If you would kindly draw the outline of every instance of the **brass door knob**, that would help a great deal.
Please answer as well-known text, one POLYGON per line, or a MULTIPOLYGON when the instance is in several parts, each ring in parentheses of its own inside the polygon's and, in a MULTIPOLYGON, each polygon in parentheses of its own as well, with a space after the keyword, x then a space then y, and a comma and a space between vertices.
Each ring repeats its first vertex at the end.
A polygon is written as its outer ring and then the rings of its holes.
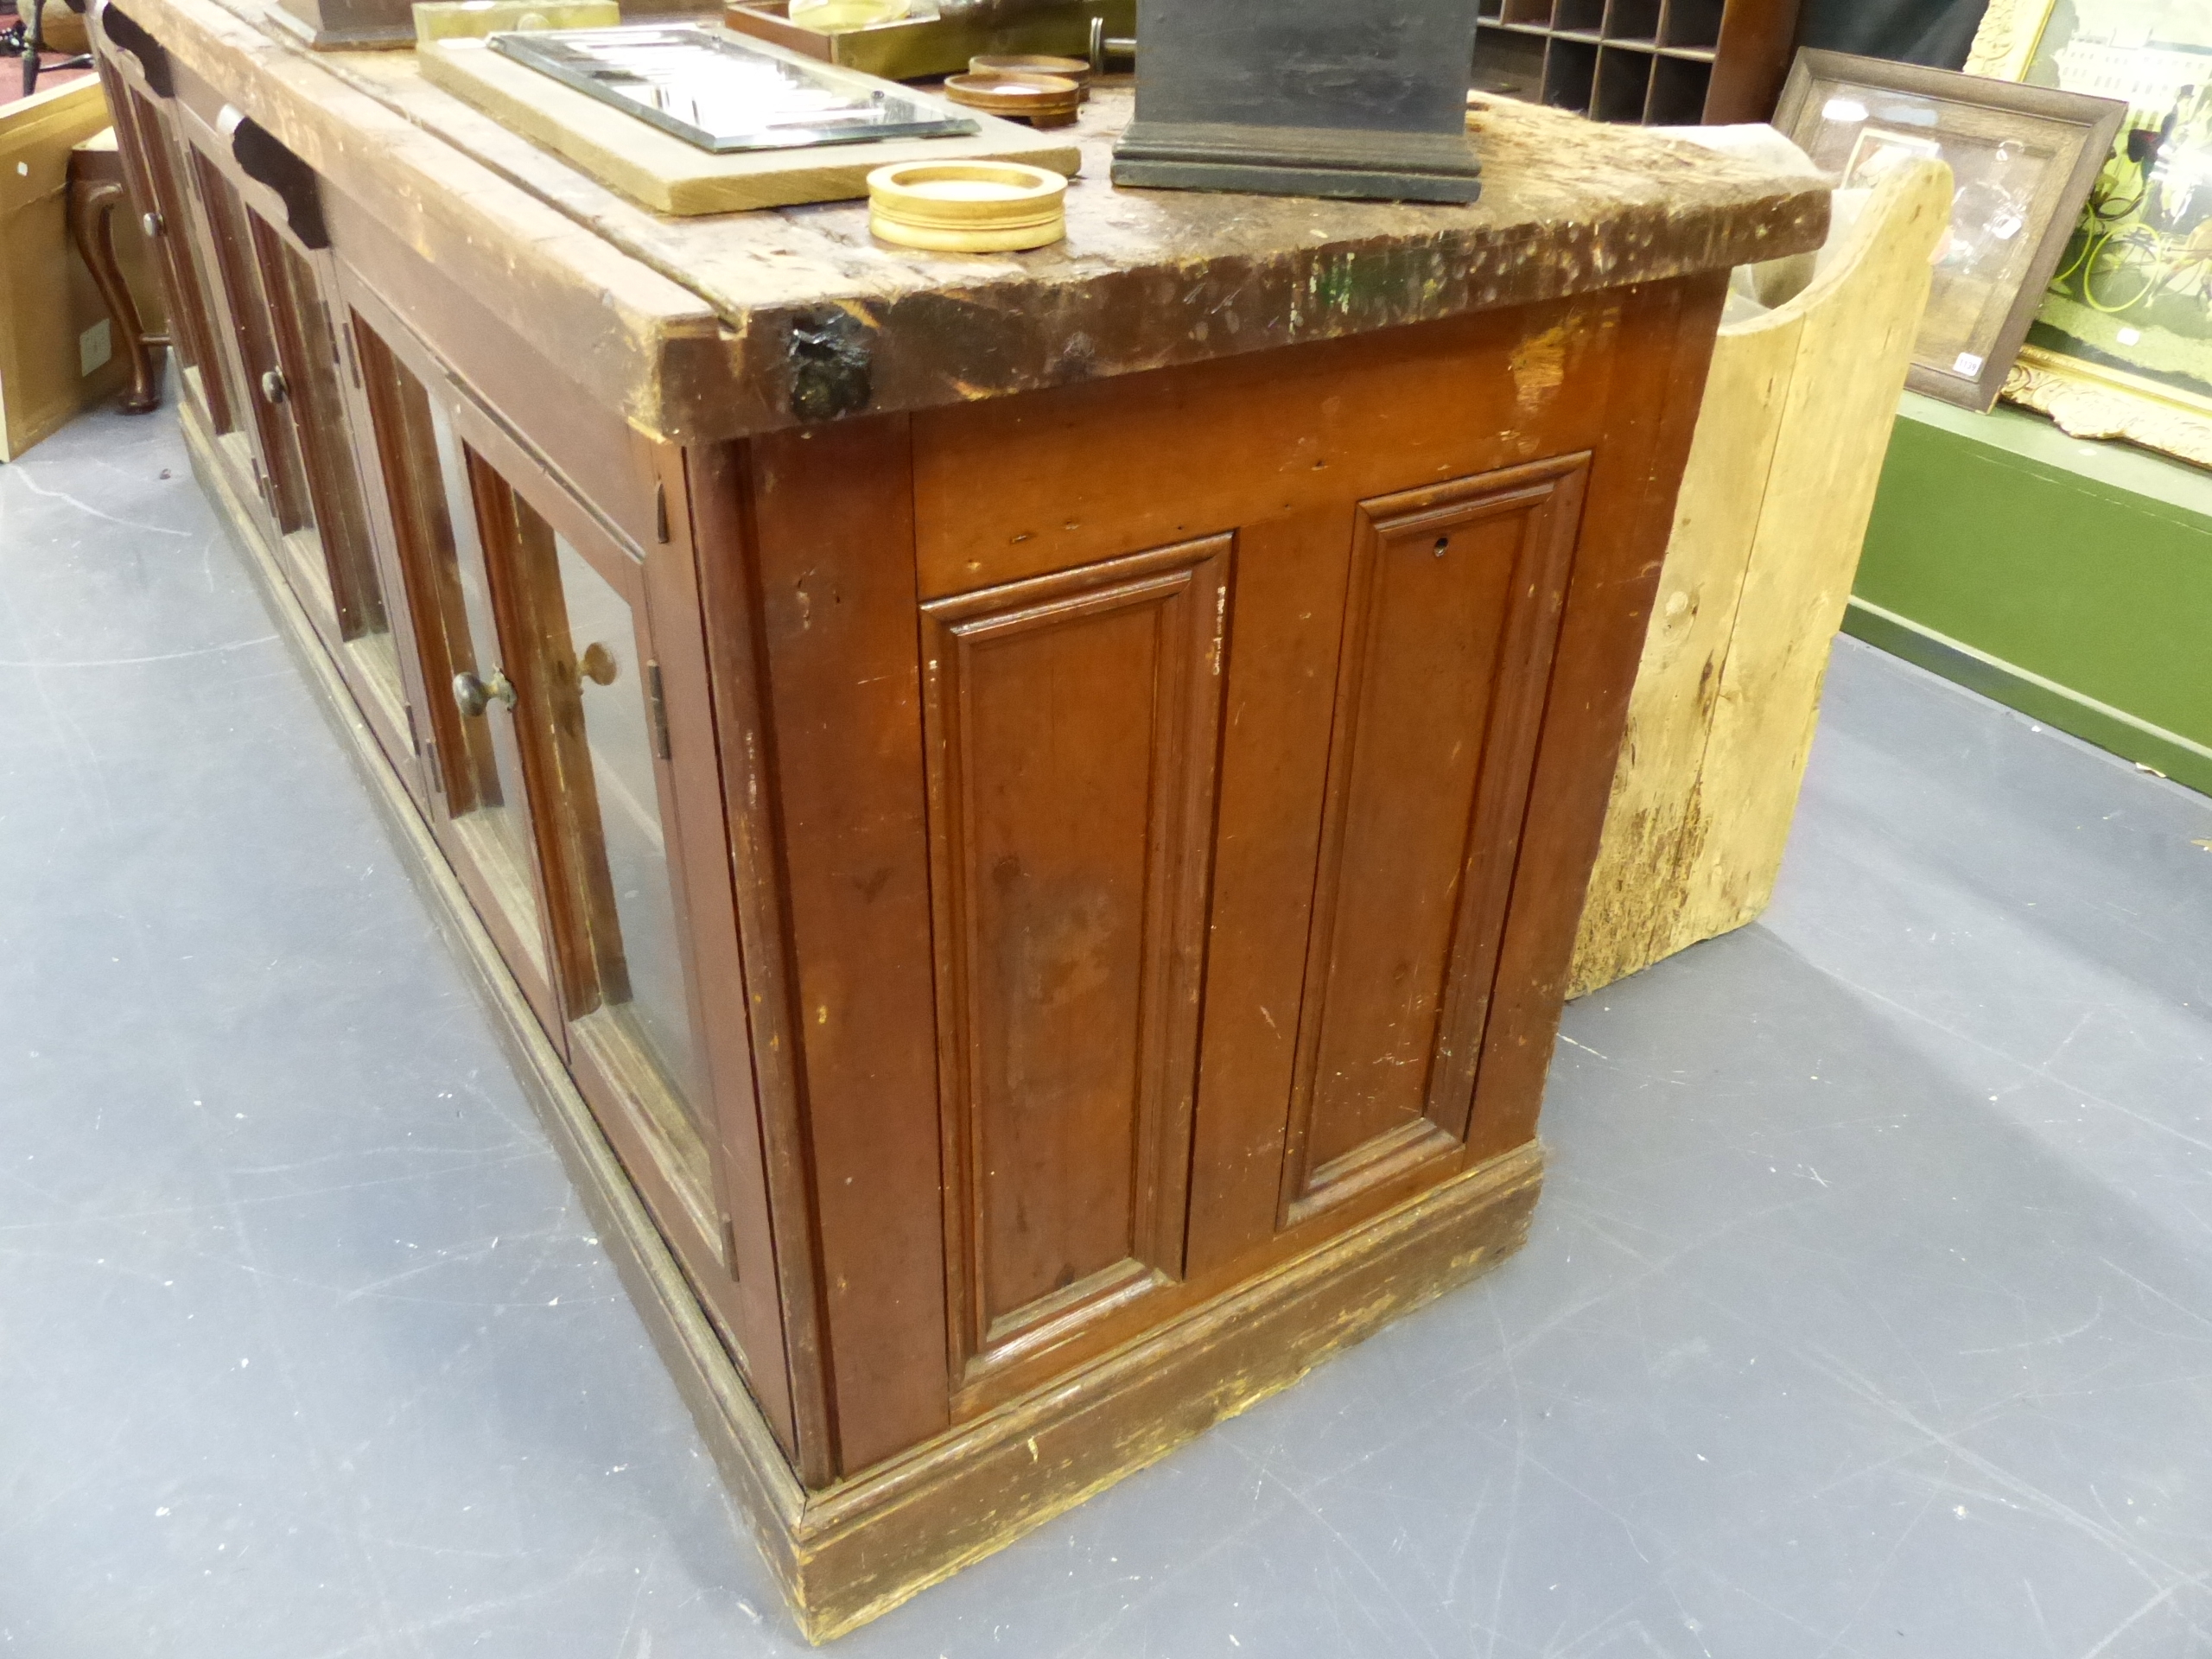
POLYGON ((142 215, 141 224, 143 233, 149 240, 158 239, 165 227, 163 219, 158 212, 149 211, 142 215))
POLYGON ((267 402, 273 405, 281 405, 289 399, 289 385, 281 371, 272 368, 264 372, 260 378, 261 391, 267 402))
POLYGON ((454 677, 453 686, 456 704, 465 715, 474 716, 482 715, 495 697, 511 711, 517 705, 516 689, 502 671, 493 668, 487 677, 480 677, 473 671, 463 671, 454 677))
POLYGON ((606 645, 595 642, 588 645, 578 658, 578 668, 582 677, 601 686, 612 685, 619 676, 620 662, 606 645))

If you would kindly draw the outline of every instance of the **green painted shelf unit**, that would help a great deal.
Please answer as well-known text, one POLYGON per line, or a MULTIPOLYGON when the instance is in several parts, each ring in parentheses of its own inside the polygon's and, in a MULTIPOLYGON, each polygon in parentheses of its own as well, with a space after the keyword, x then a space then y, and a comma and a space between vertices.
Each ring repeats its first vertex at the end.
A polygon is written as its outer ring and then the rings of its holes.
POLYGON ((1895 429, 1845 626, 1845 631, 2196 790, 2212 794, 2212 474, 2124 445, 2070 439, 2043 418, 2001 405, 1985 416, 1908 393, 1895 429))

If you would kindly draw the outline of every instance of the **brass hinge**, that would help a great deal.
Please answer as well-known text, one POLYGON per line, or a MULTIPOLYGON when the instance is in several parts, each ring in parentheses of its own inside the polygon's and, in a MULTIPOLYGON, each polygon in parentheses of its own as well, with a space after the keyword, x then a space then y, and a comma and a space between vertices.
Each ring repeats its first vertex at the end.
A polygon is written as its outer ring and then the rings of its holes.
POLYGON ((665 483, 657 480, 655 505, 656 518, 656 536, 658 543, 667 544, 671 539, 669 512, 665 483))
POLYGON ((672 759, 665 706, 661 669, 657 662, 649 661, 645 666, 647 692, 654 749, 657 757, 664 761, 672 759))
POLYGON ((433 793, 443 794, 444 791, 442 766, 435 738, 423 741, 422 751, 429 787, 433 793))
POLYGON ((269 489, 267 481, 258 457, 250 458, 250 465, 252 480, 257 494, 265 505, 269 500, 269 489))
POLYGON ((423 752, 417 728, 415 711, 410 701, 404 705, 410 753, 419 757, 423 752))
POLYGON ((722 1255, 725 1269, 734 1279, 737 1274, 737 1248, 734 1219, 728 1216, 723 1216, 721 1227, 722 1255))
POLYGON ((340 327, 335 331, 342 342, 346 369, 353 385, 358 390, 363 385, 352 328, 349 324, 340 327))

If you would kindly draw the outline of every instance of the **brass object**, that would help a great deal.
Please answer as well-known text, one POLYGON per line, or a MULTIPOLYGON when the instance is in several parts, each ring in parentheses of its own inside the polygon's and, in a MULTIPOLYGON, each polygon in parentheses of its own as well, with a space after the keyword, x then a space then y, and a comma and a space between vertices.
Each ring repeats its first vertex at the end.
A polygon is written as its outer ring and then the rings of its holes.
POLYGON ((502 671, 494 667, 487 677, 480 677, 473 671, 464 671, 454 675, 453 683, 455 702, 464 715, 474 716, 484 714, 491 701, 496 699, 510 710, 514 709, 518 701, 516 689, 502 671))
POLYGON ((586 647, 578 658, 579 671, 584 678, 601 686, 613 685, 619 673, 619 661, 604 644, 594 642, 586 647))

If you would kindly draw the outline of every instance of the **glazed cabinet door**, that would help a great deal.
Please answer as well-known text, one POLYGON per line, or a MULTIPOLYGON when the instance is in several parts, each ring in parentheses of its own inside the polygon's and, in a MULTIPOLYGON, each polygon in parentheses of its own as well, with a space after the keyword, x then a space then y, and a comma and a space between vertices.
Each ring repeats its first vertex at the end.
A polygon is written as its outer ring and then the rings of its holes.
POLYGON ((780 1349, 762 1331, 751 1281, 741 1284, 739 1217, 760 1206, 733 1199, 724 1145, 756 1133, 744 1000, 706 700, 703 652, 687 551, 672 544, 649 556, 582 501, 467 395, 367 293, 348 282, 346 325, 361 371, 364 441, 377 471, 416 650, 433 828, 533 1010, 729 1341, 749 1368, 760 1357, 781 1378, 780 1349), (679 740, 708 764, 702 791, 676 767, 679 740))
POLYGON ((365 434, 382 480, 386 527, 410 620, 422 717, 418 723, 433 829, 532 1008, 557 1046, 563 1042, 541 861, 516 716, 520 693, 507 667, 476 490, 480 476, 489 493, 497 480, 472 458, 454 429, 450 404, 432 398, 422 377, 356 314, 350 328, 364 385, 365 434))
POLYGON ((355 207, 120 9, 104 4, 95 22, 134 188, 154 217, 173 298, 194 455, 229 497, 261 571, 289 591, 407 788, 501 961, 787 1445, 797 1440, 766 1203, 746 990, 682 449, 638 433, 616 412, 577 402, 559 366, 507 351, 487 324, 457 343, 435 305, 419 328, 403 322, 361 276, 359 262, 435 287, 435 270, 395 272, 355 207), (492 371, 506 404, 499 406, 455 362, 492 371))
POLYGON ((97 59, 128 181, 157 254, 170 325, 170 344, 182 391, 218 438, 236 432, 245 400, 232 362, 218 342, 226 327, 190 194, 190 155, 181 135, 168 54, 133 19, 116 7, 98 7, 90 16, 107 48, 97 59))
POLYGON ((235 404, 225 364, 214 351, 215 320, 210 289, 193 237, 191 211, 181 184, 186 160, 165 100, 152 89, 137 60, 104 53, 98 59, 130 188, 155 248, 169 320, 169 346, 176 363, 181 395, 198 407, 211 430, 219 435, 236 430, 235 404))
POLYGON ((289 226, 285 204, 240 170, 220 134, 186 107, 132 99, 129 120, 145 138, 146 170, 157 199, 173 279, 193 297, 185 309, 201 320, 179 330, 201 359, 194 378, 219 455, 247 486, 279 566, 396 769, 419 797, 421 786, 389 574, 370 530, 368 505, 349 427, 345 383, 348 373, 329 298, 335 283, 328 251, 306 244, 289 226))

